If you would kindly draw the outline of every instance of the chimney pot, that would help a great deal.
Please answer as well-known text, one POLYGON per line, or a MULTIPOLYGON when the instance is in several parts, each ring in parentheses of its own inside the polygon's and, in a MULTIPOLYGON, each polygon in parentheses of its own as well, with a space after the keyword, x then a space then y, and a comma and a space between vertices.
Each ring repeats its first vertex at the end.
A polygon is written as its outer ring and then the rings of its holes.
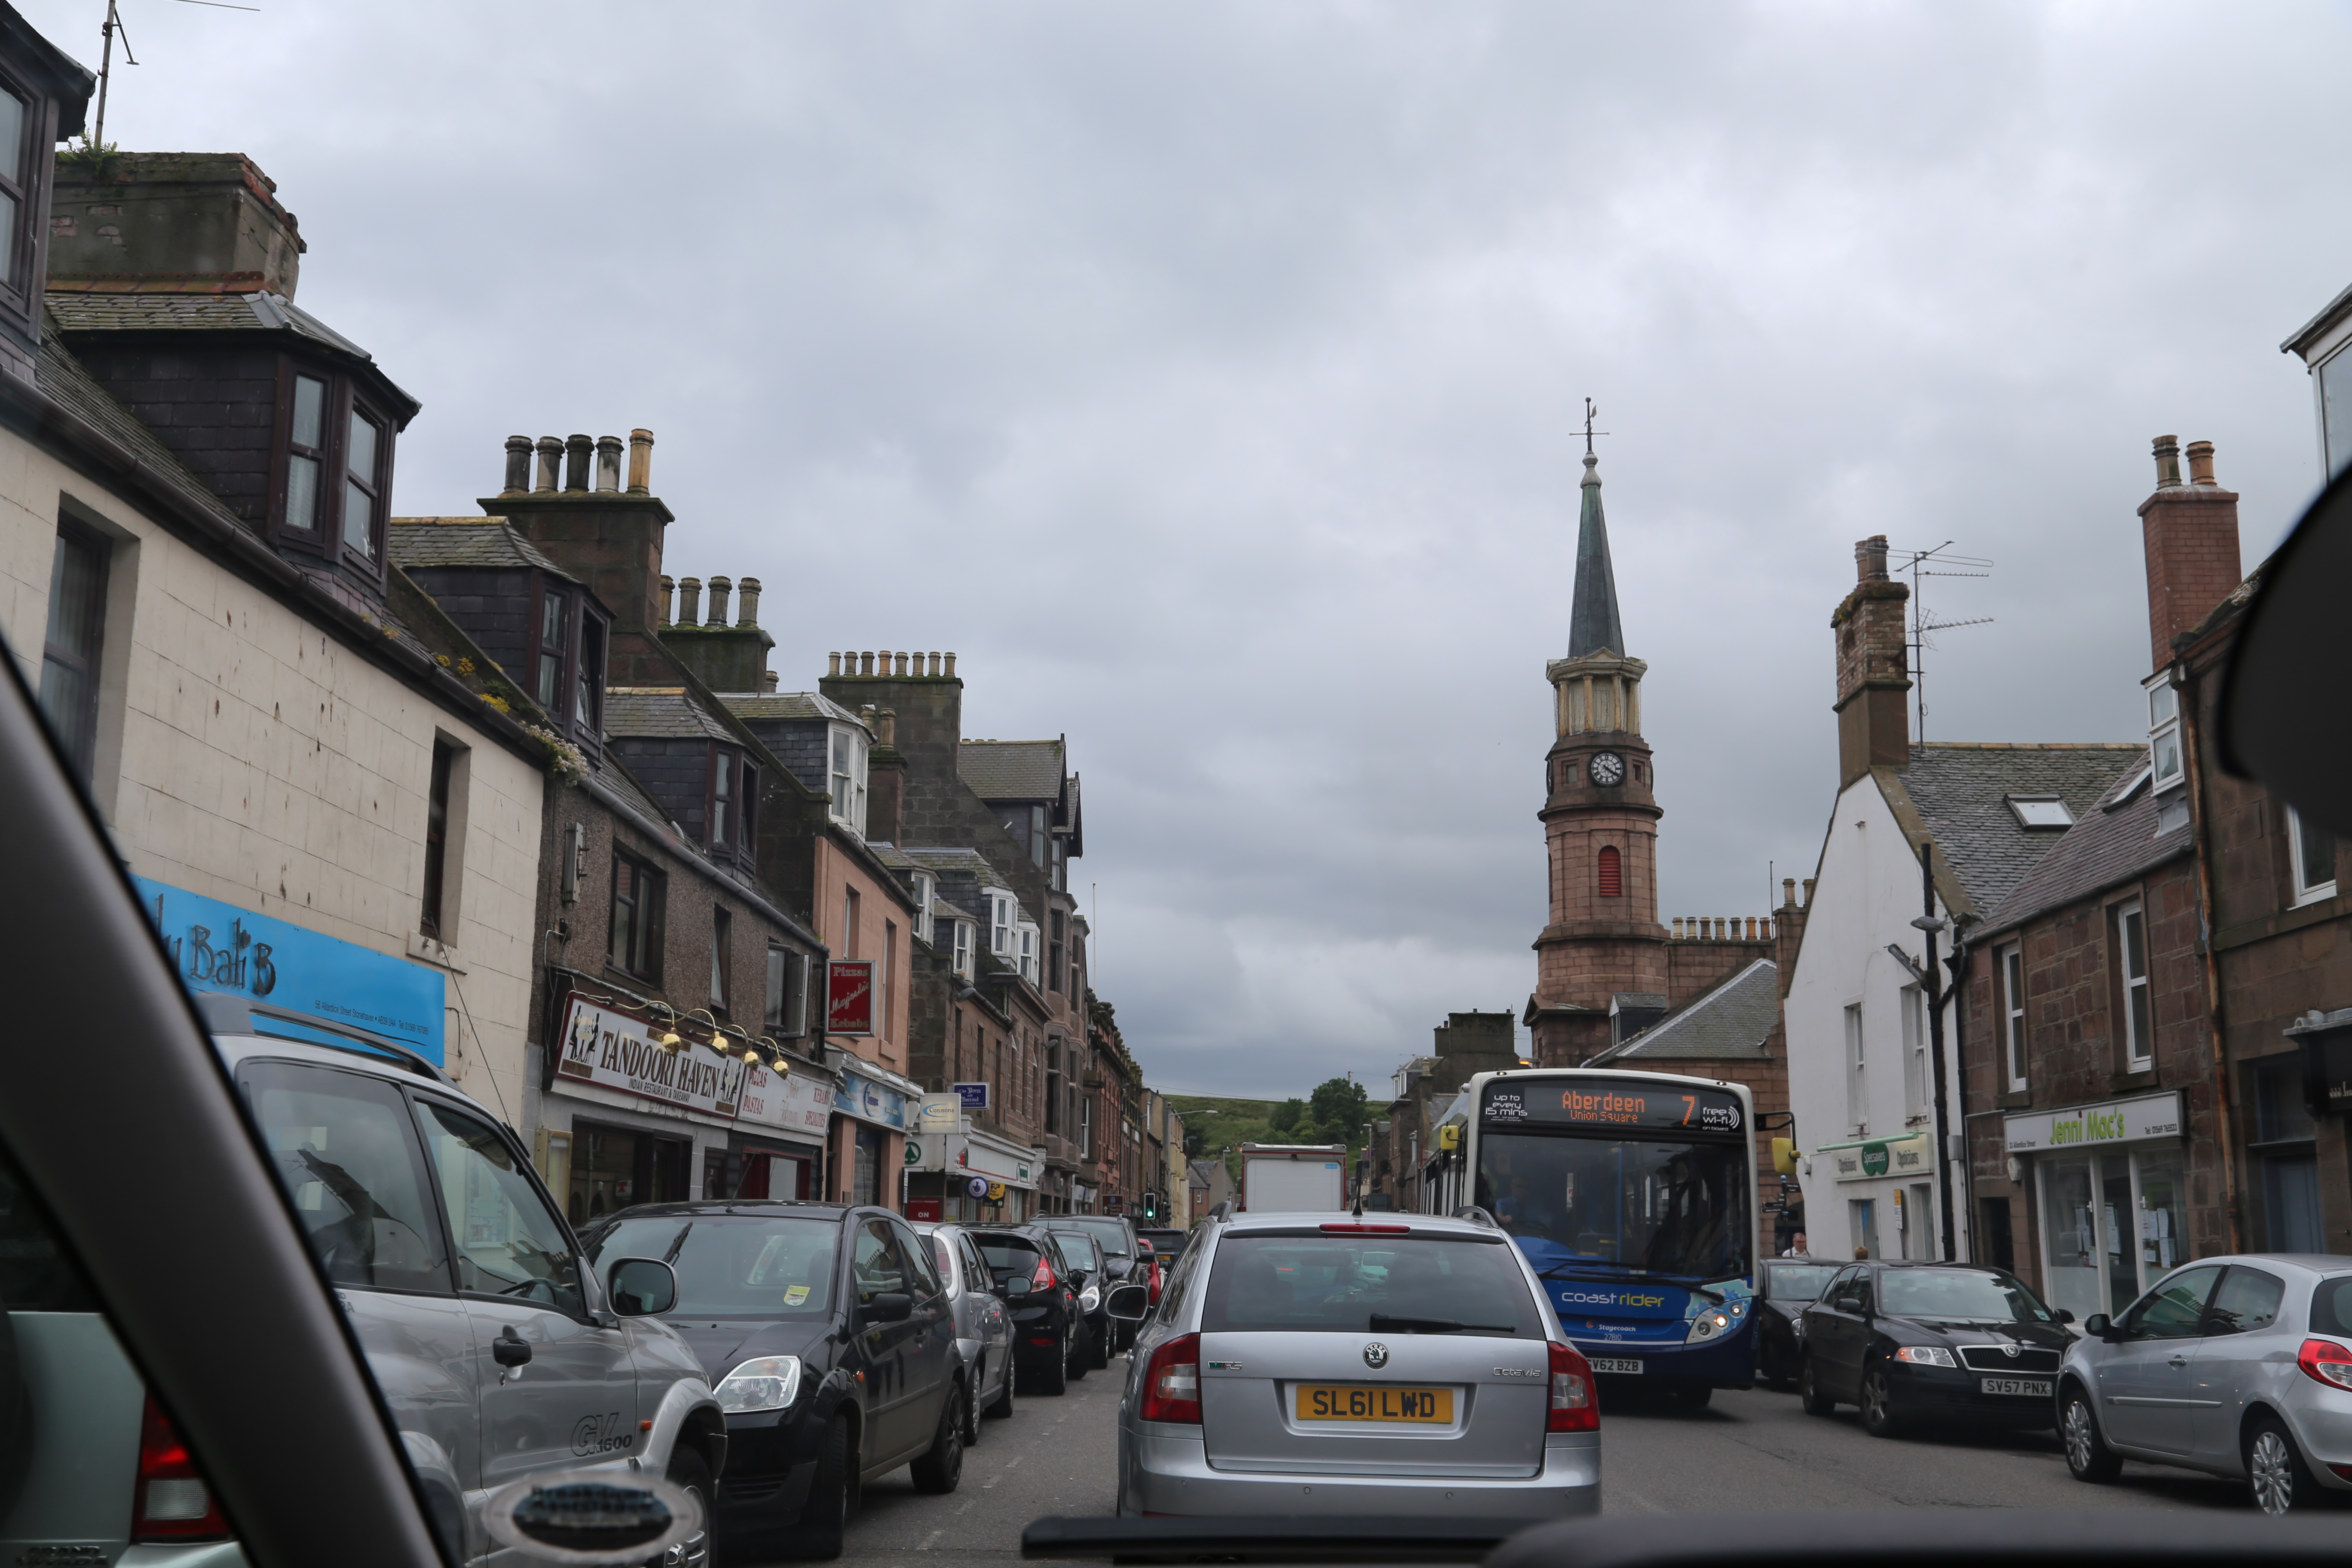
POLYGON ((596 456, 595 490, 600 493, 618 493, 621 489, 621 458, 623 444, 618 437, 605 436, 597 438, 595 445, 596 456))
POLYGON ((761 588, 761 581, 757 577, 747 576, 740 581, 738 626, 747 628, 757 627, 757 612, 761 588))
POLYGON ((702 584, 700 578, 688 576, 678 580, 677 624, 690 626, 700 624, 699 605, 702 584))
POLYGON ((908 661, 909 656, 907 652, 901 651, 896 655, 895 674, 898 677, 905 678, 908 673, 908 661))
POLYGON ((870 677, 874 674, 874 653, 870 650, 861 650, 859 656, 859 675, 870 677))
POLYGON ((591 472, 593 447, 593 438, 583 434, 573 434, 565 442, 567 459, 563 488, 568 491, 586 492, 590 489, 591 472))
POLYGON ((732 586, 731 580, 724 575, 714 574, 708 582, 709 606, 707 626, 722 628, 727 626, 728 606, 732 586))
POLYGON ((2161 435, 2154 438, 2152 445, 2158 473, 2157 484, 2159 489, 2176 488, 2181 485, 2179 440, 2176 435, 2161 435))
POLYGON ((1888 579, 1887 561, 1888 546, 1885 535, 1874 535, 1856 542, 1857 582, 1885 581, 1888 579))
POLYGON ((945 656, 945 667, 944 673, 947 678, 954 678, 956 674, 956 667, 957 654, 953 651, 948 651, 945 656))
POLYGON ((1809 910, 1814 895, 1816 879, 1808 878, 1803 880, 1803 908, 1809 910))
POLYGON ((780 683, 778 672, 772 669, 762 671, 762 680, 763 689, 769 692, 778 691, 780 683))
POLYGON ((929 653, 929 675, 935 678, 941 674, 941 655, 937 649, 929 653))
POLYGON ((502 494, 510 495, 527 492, 530 483, 530 472, 532 443, 530 437, 511 435, 505 442, 506 462, 502 494))
POLYGON ((838 652, 829 652, 827 656, 828 662, 826 673, 828 677, 838 677, 842 674, 841 663, 843 656, 838 652))
POLYGON ((551 436, 540 437, 535 444, 538 459, 537 476, 533 487, 534 493, 553 493, 559 488, 560 469, 564 444, 559 439, 551 436))
POLYGON ((672 625, 672 606, 676 586, 675 581, 670 575, 664 574, 659 579, 659 597, 657 603, 657 626, 665 627, 672 625))
POLYGON ((1783 908, 1795 905, 1796 898, 1795 879, 1782 879, 1783 891, 1783 908))
POLYGON ((650 495, 650 463, 655 437, 650 430, 640 427, 633 429, 629 437, 629 460, 627 494, 650 495))
POLYGON ((885 708, 876 710, 875 715, 877 731, 877 743, 884 746, 895 746, 895 710, 885 708))
POLYGON ((2218 486, 2214 472, 2214 446, 2209 439, 2190 442, 2185 449, 2189 469, 2189 481, 2192 485, 2211 488, 2218 486))

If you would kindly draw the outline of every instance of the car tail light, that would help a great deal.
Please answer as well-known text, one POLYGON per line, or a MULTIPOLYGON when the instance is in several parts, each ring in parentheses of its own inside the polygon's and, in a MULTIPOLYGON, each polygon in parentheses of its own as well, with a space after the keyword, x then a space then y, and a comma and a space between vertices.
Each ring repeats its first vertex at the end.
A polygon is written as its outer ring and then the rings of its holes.
POLYGON ((1200 1397, 1199 1335, 1188 1334, 1168 1341, 1154 1351, 1146 1369, 1139 1415, 1141 1420, 1200 1425, 1202 1418, 1200 1397))
POLYGON ((232 1531, 191 1453, 150 1394, 143 1413, 137 1468, 131 1540, 134 1543, 223 1539, 232 1531))
POLYGON ((2310 1337, 2304 1342, 2298 1352, 2297 1364, 2305 1374, 2321 1383, 2336 1388, 2352 1390, 2352 1350, 2336 1342, 2310 1337))
POLYGON ((1320 1231, 1327 1234, 1352 1235, 1409 1236, 1412 1232, 1410 1226, 1351 1223, 1326 1223, 1319 1226, 1320 1231))
POLYGON ((1156 1305, 1160 1296, 1162 1286, 1162 1273, 1159 1258, 1155 1256, 1150 1260, 1150 1275, 1149 1284, 1149 1304, 1156 1305))
POLYGON ((1546 1432, 1596 1431, 1600 1425, 1591 1371, 1586 1360, 1573 1346, 1555 1342, 1548 1345, 1549 1359, 1549 1386, 1546 1432))
POLYGON ((1041 1254, 1033 1275, 1033 1286, 1039 1290, 1052 1290, 1055 1286, 1056 1280, 1049 1261, 1041 1254))

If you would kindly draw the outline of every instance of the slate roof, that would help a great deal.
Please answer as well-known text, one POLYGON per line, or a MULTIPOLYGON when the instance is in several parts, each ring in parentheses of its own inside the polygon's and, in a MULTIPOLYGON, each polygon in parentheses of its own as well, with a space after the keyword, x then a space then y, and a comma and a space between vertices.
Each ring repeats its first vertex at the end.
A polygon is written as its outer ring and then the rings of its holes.
POLYGON ((1764 1042, 1778 1021, 1778 967, 1772 961, 1759 958, 1633 1037, 1592 1058, 1586 1065, 1599 1066, 1631 1058, 1759 1058, 1764 1053, 1764 1042))
POLYGON ((866 721, 849 709, 818 692, 724 692, 716 694, 735 716, 747 722, 832 720, 864 725, 866 721))
POLYGON ((608 736, 618 738, 705 738, 731 744, 741 744, 739 737, 719 719, 704 711, 682 687, 607 687, 605 696, 604 729, 608 736))
POLYGON ((1596 458, 1589 453, 1584 460, 1578 544, 1572 597, 1569 658, 1577 658, 1603 651, 1622 655, 1625 651, 1609 549, 1596 458))
POLYGON ((405 569, 426 567, 532 567, 575 584, 579 581, 564 571, 502 518, 394 518, 390 520, 389 550, 393 562, 405 569))
POLYGON ((2081 816, 1990 916, 1979 932, 1984 937, 2014 927, 2046 911, 2128 880, 2158 865, 2191 851, 2193 828, 2186 820, 2159 835, 2156 830, 2158 814, 2156 794, 2146 786, 2143 769, 2134 768, 2116 782, 2095 809, 2081 816))
POLYGON ((961 780, 983 801, 1037 801, 1059 799, 1063 792, 1066 765, 1066 742, 1056 739, 1037 741, 962 741, 959 744, 957 770, 961 780))
POLYGON ((243 532, 252 533, 252 526, 227 507, 142 424, 96 382, 64 344, 53 319, 44 323, 40 351, 36 362, 36 381, 42 391, 71 410, 163 476, 166 475, 182 493, 181 499, 243 532))
POLYGON ((2095 808, 2118 777, 2147 755, 2144 742, 2087 743, 1929 742, 1915 746, 1905 767, 1874 769, 1899 816, 1906 803, 1926 826, 1973 910, 1979 914, 1997 907, 2065 835, 2055 831, 2025 829, 2007 804, 2008 795, 2058 795, 2078 822, 2095 808))
POLYGON ((291 332, 372 363, 371 354, 285 298, 269 292, 179 294, 57 290, 46 293, 45 303, 62 331, 229 331, 291 332))
POLYGON ((938 873, 955 872, 971 876, 985 885, 1008 889, 1013 886, 979 850, 962 847, 906 847, 897 852, 911 865, 938 873))

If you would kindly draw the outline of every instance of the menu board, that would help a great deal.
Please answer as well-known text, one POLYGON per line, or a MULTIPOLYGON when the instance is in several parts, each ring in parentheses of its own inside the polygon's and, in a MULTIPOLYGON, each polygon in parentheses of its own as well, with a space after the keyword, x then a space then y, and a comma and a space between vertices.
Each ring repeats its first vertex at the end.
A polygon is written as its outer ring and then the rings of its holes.
POLYGON ((1490 1128, 1528 1125, 1727 1134, 1746 1130, 1740 1100, 1729 1092, 1697 1085, 1599 1078, 1565 1079, 1530 1075, 1494 1080, 1486 1085, 1481 1108, 1483 1124, 1490 1128))

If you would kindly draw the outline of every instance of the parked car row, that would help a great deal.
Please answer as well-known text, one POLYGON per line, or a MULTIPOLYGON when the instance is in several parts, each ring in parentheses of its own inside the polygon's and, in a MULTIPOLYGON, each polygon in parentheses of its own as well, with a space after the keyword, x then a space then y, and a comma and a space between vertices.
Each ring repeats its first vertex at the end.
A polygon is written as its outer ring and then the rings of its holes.
POLYGON ((1845 1265, 1768 1261, 1759 1282, 1759 1375, 1784 1387, 1790 1369, 1807 1412, 1826 1416, 1842 1403, 1858 1405, 1864 1429, 1879 1437, 1940 1425, 2059 1430, 2072 1474, 2087 1483, 2112 1481, 2125 1459, 2179 1466, 2244 1482, 2263 1512, 2280 1515, 2352 1491, 2352 1259, 2325 1255, 2243 1255, 2198 1260, 2173 1270, 2113 1320, 2096 1313, 2074 1330, 2072 1313, 2045 1306, 2025 1284, 2001 1269, 1958 1264, 1866 1261, 1845 1265))

